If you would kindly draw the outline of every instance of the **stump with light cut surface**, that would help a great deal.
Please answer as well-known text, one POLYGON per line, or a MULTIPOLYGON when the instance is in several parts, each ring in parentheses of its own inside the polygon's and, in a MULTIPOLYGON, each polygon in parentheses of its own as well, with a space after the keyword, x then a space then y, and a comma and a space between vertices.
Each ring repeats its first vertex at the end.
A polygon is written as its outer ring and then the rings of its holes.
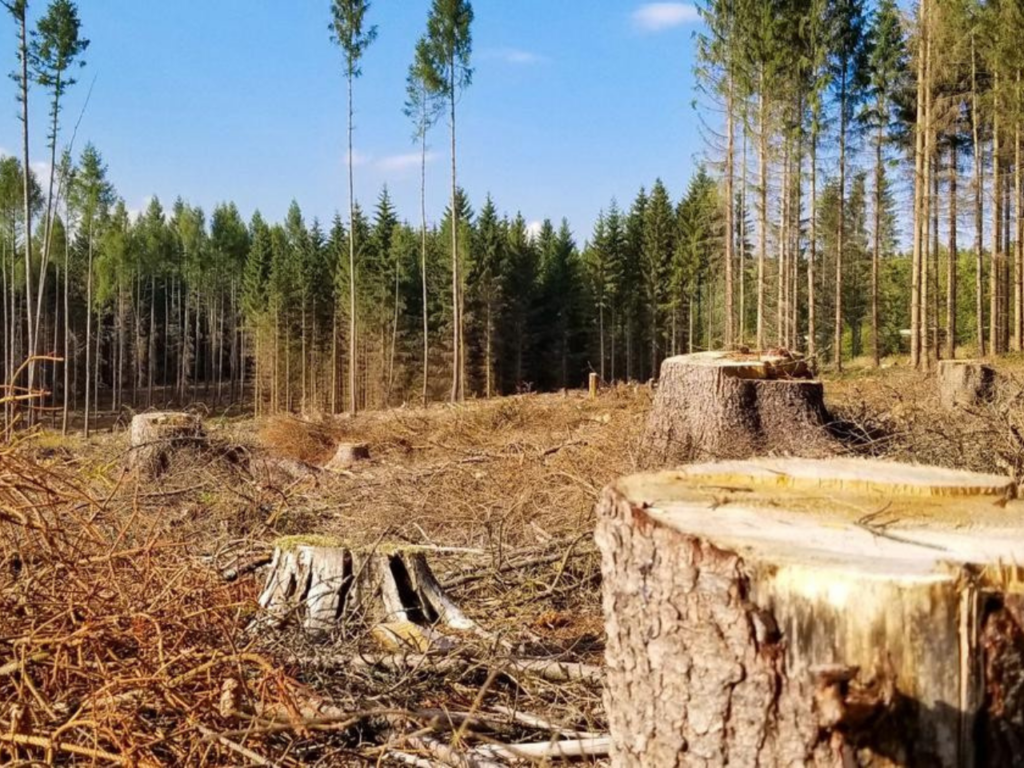
POLYGON ((329 536, 292 536, 277 540, 259 605, 266 611, 259 624, 274 627, 295 623, 310 631, 320 632, 351 626, 372 626, 379 641, 393 650, 414 650, 420 652, 445 644, 439 630, 475 631, 478 627, 448 597, 434 575, 428 562, 426 549, 414 546, 355 548, 329 536))
POLYGON ((330 461, 326 464, 325 468, 332 471, 344 470, 350 468, 358 462, 369 460, 370 456, 369 446, 365 443, 343 443, 338 445, 334 455, 330 461))
POLYGON ((694 465, 680 470, 627 477, 608 487, 601 496, 596 537, 603 556, 603 602, 608 635, 606 702, 616 766, 666 765, 963 766, 1018 765, 1024 738, 1024 582, 1024 502, 1016 501, 1016 484, 1002 477, 857 459, 761 459, 694 465))
POLYGON ((154 478, 163 473, 176 451, 201 447, 205 441, 205 433, 200 416, 181 412, 155 412, 139 414, 133 417, 130 428, 130 446, 128 456, 128 467, 145 477, 154 478))
POLYGON ((974 360, 945 360, 938 363, 937 377, 941 404, 948 409, 963 406, 971 407, 991 401, 995 393, 996 374, 994 368, 980 361, 974 360))
POLYGON ((671 467, 690 461, 718 458, 740 458, 771 453, 818 457, 832 455, 840 450, 839 444, 826 427, 830 419, 824 404, 822 383, 814 379, 805 361, 784 351, 773 354, 747 354, 735 352, 705 352, 667 358, 662 364, 658 388, 646 428, 642 461, 646 468, 671 467))

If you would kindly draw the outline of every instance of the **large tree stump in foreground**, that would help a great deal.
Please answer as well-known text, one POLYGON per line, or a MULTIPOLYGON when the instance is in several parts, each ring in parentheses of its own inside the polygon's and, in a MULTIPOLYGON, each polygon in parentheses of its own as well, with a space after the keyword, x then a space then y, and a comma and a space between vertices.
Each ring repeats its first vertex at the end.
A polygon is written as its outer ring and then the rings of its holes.
POLYGON ((626 477, 603 491, 596 537, 603 556, 603 601, 608 639, 606 701, 616 765, 855 766, 1020 766, 1024 753, 1024 587, 1024 502, 1012 501, 1017 486, 1002 477, 857 459, 763 459, 696 465, 676 471, 626 477))
POLYGON ((205 434, 201 419, 197 415, 180 412, 155 412, 135 415, 132 420, 130 428, 130 446, 128 456, 128 467, 149 478, 159 476, 167 467, 171 457, 175 451, 185 448, 194 448, 205 440, 205 434))
POLYGON ((957 406, 975 406, 993 399, 995 388, 995 370, 991 366, 976 360, 945 360, 939 362, 937 374, 940 402, 946 408, 951 409, 957 406))
POLYGON ((271 564, 259 604, 266 612, 261 624, 272 626, 296 623, 311 631, 327 631, 348 625, 377 626, 376 635, 387 645, 405 644, 418 651, 426 650, 422 645, 438 639, 429 630, 434 626, 462 631, 474 631, 478 627, 448 597, 434 575, 427 560, 426 549, 413 546, 389 547, 381 546, 370 549, 351 548, 341 541, 325 536, 284 537, 276 543, 271 564))
POLYGON ((839 450, 838 443, 826 429, 829 419, 824 403, 822 382, 813 379, 805 361, 788 355, 755 355, 727 352, 705 352, 668 358, 662 363, 658 388, 647 424, 642 462, 648 468, 675 466, 692 460, 718 458, 741 458, 769 453, 782 453, 816 457, 832 455, 839 450))

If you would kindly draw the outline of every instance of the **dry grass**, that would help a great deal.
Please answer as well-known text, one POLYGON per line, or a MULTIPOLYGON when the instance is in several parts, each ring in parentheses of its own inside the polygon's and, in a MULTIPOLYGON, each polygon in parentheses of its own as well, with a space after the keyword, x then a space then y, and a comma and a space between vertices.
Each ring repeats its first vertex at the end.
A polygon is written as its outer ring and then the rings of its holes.
POLYGON ((461 406, 367 414, 333 421, 274 419, 255 428, 244 420, 213 425, 210 450, 183 453, 158 483, 144 483, 122 472, 125 435, 103 435, 88 442, 40 436, 0 453, 0 742, 0 761, 46 760, 62 764, 209 765, 391 764, 393 753, 412 749, 393 733, 427 725, 447 743, 547 739, 548 731, 514 722, 496 706, 527 710, 566 725, 600 732, 603 722, 598 692, 585 683, 551 683, 496 672, 508 651, 569 661, 600 662, 599 564, 590 539, 593 500, 600 486, 631 468, 649 395, 626 387, 591 402, 578 396, 526 396, 461 406), (290 632, 247 634, 261 580, 258 572, 228 583, 220 571, 265 555, 273 538, 290 533, 337 534, 350 541, 422 543, 476 548, 481 554, 438 555, 432 564, 461 606, 492 634, 499 645, 475 650, 482 659, 454 670, 337 667, 336 660, 374 649, 364 632, 313 641, 290 632), (367 441, 374 457, 342 476, 316 472, 287 477, 274 468, 273 456, 323 461, 340 438, 367 441), (437 710, 473 712, 485 720, 455 736, 437 710), (233 708, 222 708, 222 693, 237 686, 233 708))
MULTIPOLYGON (((550 732, 512 721, 501 707, 525 710, 570 727, 599 732, 605 727, 598 691, 585 683, 550 683, 500 669, 513 654, 599 664, 603 648, 598 559, 591 540, 594 500, 601 486, 634 469, 650 395, 646 387, 623 386, 590 401, 581 395, 530 395, 469 404, 362 414, 355 418, 239 420, 212 423, 209 450, 183 453, 157 483, 143 483, 121 472, 127 443, 123 433, 63 441, 43 434, 0 453, 0 760, 91 765, 389 765, 413 747, 395 734, 421 728, 460 748, 485 741, 545 740, 550 732), (493 635, 493 645, 470 647, 476 659, 453 670, 432 662, 415 670, 351 664, 353 657, 376 650, 364 630, 312 640, 293 631, 247 634, 263 575, 256 572, 228 582, 220 572, 265 557, 274 538, 291 534, 328 534, 356 544, 412 543, 474 550, 432 555, 432 565, 462 609, 493 635), (279 458, 322 465, 340 440, 367 442, 372 458, 344 472, 282 471, 279 458), (459 725, 473 712, 472 728, 459 725)), ((947 413, 938 406, 933 379, 899 366, 881 373, 856 371, 825 381, 828 406, 872 437, 858 451, 926 463, 1024 475, 1024 378, 1013 364, 1004 366, 999 399, 989 406, 947 413)))

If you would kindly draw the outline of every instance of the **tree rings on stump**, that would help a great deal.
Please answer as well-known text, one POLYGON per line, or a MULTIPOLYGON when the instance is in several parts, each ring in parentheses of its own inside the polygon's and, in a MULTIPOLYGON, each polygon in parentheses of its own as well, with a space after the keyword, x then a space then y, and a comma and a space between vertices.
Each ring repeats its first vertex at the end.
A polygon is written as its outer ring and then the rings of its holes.
POLYGON ((831 421, 825 407, 822 383, 812 378, 806 361, 782 351, 777 354, 753 355, 730 352, 705 352, 668 358, 663 362, 657 391, 647 424, 641 459, 646 468, 670 467, 693 460, 717 458, 743 458, 772 452, 822 458, 837 453, 841 447, 825 426, 831 421))
MULTIPOLYGON (((261 622, 272 627, 294 622, 308 630, 325 631, 355 623, 362 626, 384 624, 381 635, 403 636, 411 625, 473 631, 478 627, 447 596, 428 565, 426 549, 413 546, 381 547, 370 549, 353 548, 338 540, 322 536, 298 536, 278 539, 259 604, 267 613, 261 622)), ((419 632, 417 644, 430 633, 419 632)))
POLYGON ((334 455, 330 461, 325 465, 325 469, 332 471, 343 470, 348 469, 357 462, 368 460, 370 456, 369 446, 365 443, 343 443, 338 446, 334 455))
POLYGON ((1024 728, 1024 568, 1024 502, 1015 500, 1016 486, 1009 478, 861 459, 760 459, 695 465, 678 470, 628 477, 606 488, 600 500, 596 538, 602 552, 603 600, 608 640, 606 697, 615 765, 917 765, 921 766, 1016 765, 1024 728))
POLYGON ((128 467, 146 477, 152 478, 161 474, 167 467, 174 452, 183 449, 194 448, 205 441, 205 434, 200 416, 182 412, 155 412, 135 415, 132 420, 130 428, 130 446, 128 456, 128 467))
POLYGON ((946 409, 952 409, 958 406, 975 406, 992 400, 995 393, 995 370, 991 366, 976 360, 945 360, 939 362, 937 372, 940 402, 946 409))

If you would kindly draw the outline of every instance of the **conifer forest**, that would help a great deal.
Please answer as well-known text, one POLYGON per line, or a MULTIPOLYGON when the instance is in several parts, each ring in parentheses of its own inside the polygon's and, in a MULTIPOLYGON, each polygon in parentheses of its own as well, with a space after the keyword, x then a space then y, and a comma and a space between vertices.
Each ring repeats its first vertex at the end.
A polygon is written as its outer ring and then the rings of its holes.
MULTIPOLYGON (((685 189, 670 190, 658 179, 607 202, 591 231, 578 232, 554 210, 539 231, 529 231, 513 200, 469 199, 459 186, 456 129, 459 93, 472 86, 472 8, 466 3, 437 3, 408 64, 407 101, 395 105, 395 120, 406 120, 425 157, 428 138, 450 149, 450 192, 442 221, 427 221, 425 211, 397 211, 384 187, 375 199, 342 201, 330 222, 303 216, 300 189, 284 221, 268 221, 257 211, 247 221, 230 201, 205 211, 183 199, 151 200, 146 211, 130 215, 96 145, 74 146, 74 126, 61 101, 88 69, 88 19, 71 0, 55 0, 30 28, 24 2, 7 2, 14 90, 24 129, 24 152, 0 163, 4 376, 24 392, 45 391, 35 414, 88 428, 91 413, 203 400, 217 407, 243 403, 257 413, 341 411, 579 386, 591 370, 607 381, 656 378, 661 359, 680 352, 736 346, 784 346, 838 369, 849 359, 908 354, 916 367, 966 351, 997 354, 1021 349, 1024 314, 1020 137, 1024 106, 1016 42, 1024 17, 1017 4, 925 0, 906 10, 891 0, 708 1, 699 8, 703 22, 694 36, 700 88, 693 105, 705 136, 700 165, 685 189), (44 127, 25 123, 29 99, 46 101, 49 119, 44 127), (23 173, 30 148, 50 160, 48 177, 23 173)), ((333 9, 331 38, 339 49, 339 88, 357 100, 361 58, 376 36, 371 10, 333 9)))

